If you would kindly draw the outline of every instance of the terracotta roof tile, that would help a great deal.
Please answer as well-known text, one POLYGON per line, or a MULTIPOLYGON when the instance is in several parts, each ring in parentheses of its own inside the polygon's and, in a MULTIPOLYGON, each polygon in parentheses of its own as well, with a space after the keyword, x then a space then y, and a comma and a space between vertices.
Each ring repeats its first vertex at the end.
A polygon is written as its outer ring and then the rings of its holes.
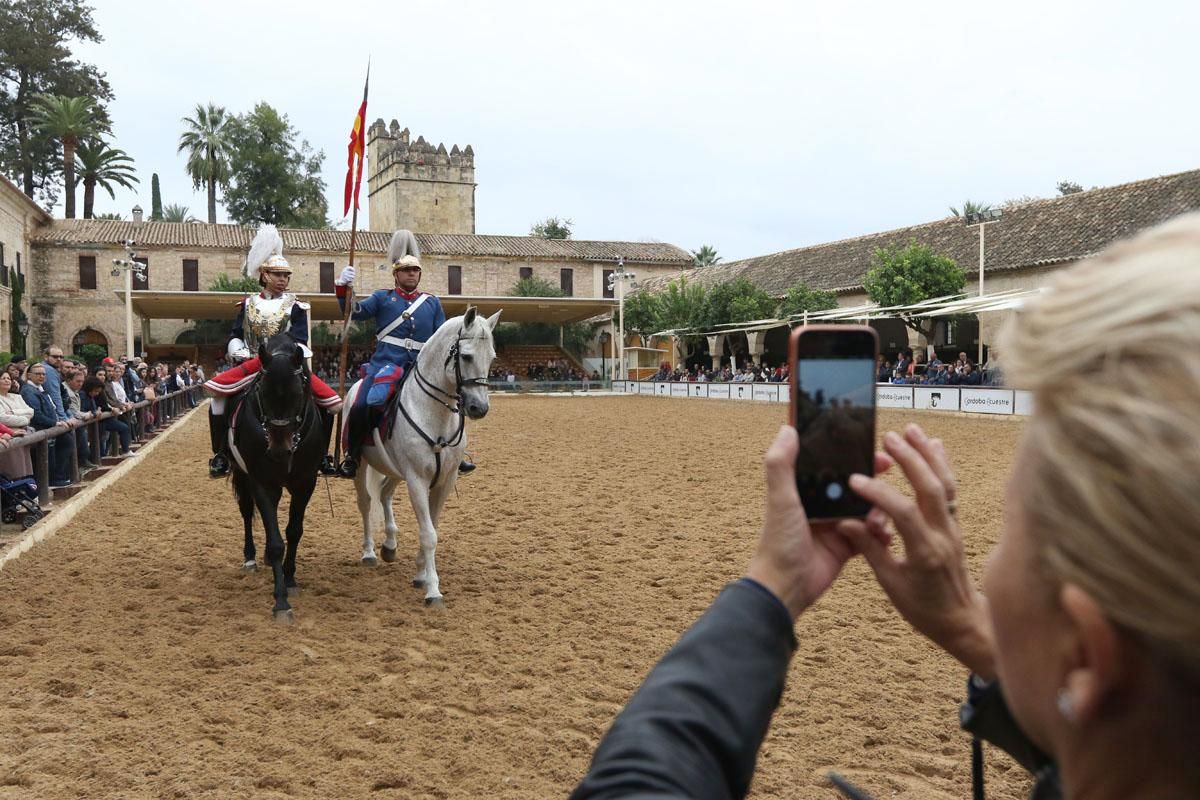
MULTIPOLYGON (((1096 253, 1111 243, 1183 213, 1200 208, 1200 169, 1008 207, 999 221, 988 224, 985 239, 985 269, 986 273, 1073 261, 1096 253)), ((914 239, 955 260, 965 271, 977 270, 979 231, 954 217, 933 222, 681 272, 690 279, 708 284, 743 276, 777 297, 802 282, 815 289, 859 290, 876 248, 905 245, 914 239)), ((652 292, 676 276, 657 276, 644 284, 652 292)))
MULTIPOLYGON (((535 237, 452 234, 416 234, 424 255, 517 258, 543 258, 564 261, 615 261, 619 255, 630 263, 690 264, 693 258, 685 250, 666 243, 611 242, 605 241, 549 240, 535 237)), ((66 245, 77 244, 116 243, 132 238, 142 247, 172 247, 247 250, 255 229, 248 226, 221 224, 116 221, 112 220, 55 220, 34 233, 32 240, 37 243, 66 245)), ((350 231, 291 229, 281 229, 286 253, 292 251, 345 253, 349 249, 350 231)), ((356 242, 358 252, 383 254, 386 250, 391 232, 359 231, 356 242)))

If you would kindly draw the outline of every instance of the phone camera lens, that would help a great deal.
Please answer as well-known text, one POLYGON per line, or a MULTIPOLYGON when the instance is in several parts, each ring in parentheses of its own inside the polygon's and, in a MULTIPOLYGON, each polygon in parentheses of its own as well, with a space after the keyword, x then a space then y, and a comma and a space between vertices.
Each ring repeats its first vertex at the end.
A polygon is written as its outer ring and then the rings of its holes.
POLYGON ((826 497, 831 501, 836 501, 840 500, 844 492, 843 488, 840 483, 835 481, 827 484, 825 491, 826 497))

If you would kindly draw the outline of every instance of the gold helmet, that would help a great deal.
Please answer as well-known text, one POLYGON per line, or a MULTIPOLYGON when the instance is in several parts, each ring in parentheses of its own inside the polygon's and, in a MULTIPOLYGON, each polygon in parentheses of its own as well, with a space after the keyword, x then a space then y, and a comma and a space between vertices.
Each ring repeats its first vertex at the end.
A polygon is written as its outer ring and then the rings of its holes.
POLYGON ((392 265, 392 271, 408 266, 421 267, 419 246, 415 237, 410 230, 396 230, 391 238, 388 249, 388 258, 392 265))
POLYGON ((292 270, 283 255, 283 245, 282 238, 275 226, 268 224, 262 224, 253 239, 243 269, 245 274, 249 277, 254 277, 264 272, 281 272, 291 274, 292 270))

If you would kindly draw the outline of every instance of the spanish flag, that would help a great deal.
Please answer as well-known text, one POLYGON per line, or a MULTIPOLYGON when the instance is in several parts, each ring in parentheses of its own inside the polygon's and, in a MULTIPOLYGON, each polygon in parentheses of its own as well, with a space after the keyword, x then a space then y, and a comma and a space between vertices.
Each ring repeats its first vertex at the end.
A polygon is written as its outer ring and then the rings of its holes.
POLYGON ((358 200, 365 154, 366 113, 369 82, 369 65, 364 86, 364 94, 361 105, 355 118, 350 135, 348 150, 348 169, 345 182, 344 201, 344 215, 349 213, 352 201, 355 209, 359 208, 358 200))

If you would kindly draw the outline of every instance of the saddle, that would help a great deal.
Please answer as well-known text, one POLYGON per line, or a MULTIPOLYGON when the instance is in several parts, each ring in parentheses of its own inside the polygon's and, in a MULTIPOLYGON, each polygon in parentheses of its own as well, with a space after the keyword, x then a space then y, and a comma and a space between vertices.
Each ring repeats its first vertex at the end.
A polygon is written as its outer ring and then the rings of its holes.
MULTIPOLYGON (((371 444, 374 430, 379 430, 381 440, 389 439, 393 432, 398 409, 400 394, 399 390, 410 372, 400 367, 388 367, 377 373, 371 385, 367 390, 366 406, 362 413, 367 414, 367 419, 362 428, 362 444, 371 444)), ((350 426, 346 424, 343 428, 343 449, 350 450, 350 426)))

